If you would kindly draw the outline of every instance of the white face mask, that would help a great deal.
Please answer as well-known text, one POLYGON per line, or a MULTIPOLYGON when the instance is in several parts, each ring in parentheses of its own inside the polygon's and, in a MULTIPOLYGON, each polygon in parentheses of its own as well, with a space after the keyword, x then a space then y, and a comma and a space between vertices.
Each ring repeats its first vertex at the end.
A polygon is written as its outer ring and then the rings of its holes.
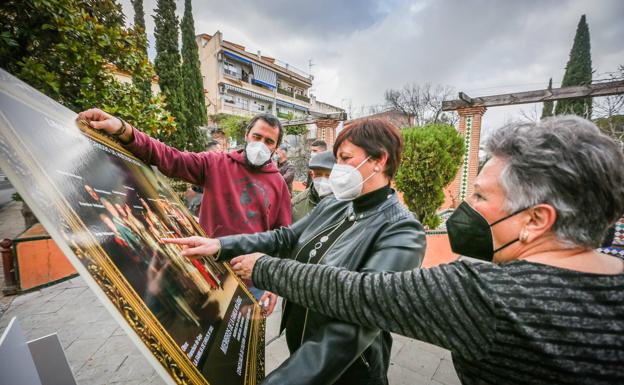
POLYGON ((318 177, 313 179, 313 185, 315 189, 320 197, 324 197, 332 193, 332 189, 328 178, 326 177, 318 177))
POLYGON ((335 164, 329 178, 329 183, 336 199, 346 201, 352 200, 358 197, 361 193, 363 184, 373 176, 376 172, 374 172, 364 180, 358 170, 370 157, 367 157, 356 167, 344 164, 335 164))
POLYGON ((255 141, 253 142, 248 142, 245 149, 245 155, 250 163, 255 166, 262 166, 268 162, 271 158, 271 152, 267 146, 263 143, 259 141, 255 141))

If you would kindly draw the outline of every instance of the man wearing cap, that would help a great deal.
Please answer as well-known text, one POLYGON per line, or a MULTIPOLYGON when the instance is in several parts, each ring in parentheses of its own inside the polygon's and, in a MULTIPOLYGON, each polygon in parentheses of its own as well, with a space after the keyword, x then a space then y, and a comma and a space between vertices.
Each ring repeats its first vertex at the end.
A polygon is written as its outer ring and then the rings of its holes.
POLYGON ((324 198, 332 194, 328 179, 332 169, 336 161, 332 151, 325 151, 313 155, 309 162, 309 166, 311 179, 310 185, 303 191, 295 196, 292 201, 293 223, 306 215, 310 211, 324 198))
POLYGON ((281 145, 276 151, 274 157, 277 164, 278 169, 285 181, 289 192, 292 197, 292 187, 295 175, 295 168, 293 164, 288 160, 288 147, 285 145, 281 145))

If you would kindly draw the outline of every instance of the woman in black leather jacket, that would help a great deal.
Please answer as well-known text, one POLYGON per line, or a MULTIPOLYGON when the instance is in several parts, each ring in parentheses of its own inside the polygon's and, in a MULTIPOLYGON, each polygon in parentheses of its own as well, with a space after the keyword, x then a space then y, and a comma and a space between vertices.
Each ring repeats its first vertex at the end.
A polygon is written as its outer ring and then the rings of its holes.
MULTIPOLYGON (((218 255, 218 260, 227 260, 240 255, 258 251, 267 254, 314 264, 324 264, 362 272, 404 271, 419 267, 425 251, 425 235, 422 226, 414 216, 399 203, 396 192, 389 187, 400 161, 402 141, 399 131, 386 120, 357 120, 347 125, 337 138, 333 149, 338 161, 329 179, 335 196, 326 198, 304 218, 290 226, 262 233, 230 236, 214 239, 195 237, 167 241, 190 246, 181 253, 188 256, 218 255)), ((286 337, 291 356, 266 378, 263 384, 338 384, 377 385, 388 384, 387 376, 392 340, 389 333, 336 320, 290 302, 285 302, 280 331, 286 328, 286 337)))

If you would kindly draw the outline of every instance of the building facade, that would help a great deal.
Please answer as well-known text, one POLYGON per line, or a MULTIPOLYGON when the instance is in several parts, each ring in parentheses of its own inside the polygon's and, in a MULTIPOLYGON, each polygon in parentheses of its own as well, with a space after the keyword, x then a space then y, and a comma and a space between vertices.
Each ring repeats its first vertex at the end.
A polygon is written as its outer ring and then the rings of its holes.
POLYGON ((312 107, 309 91, 312 85, 313 77, 306 73, 268 56, 262 56, 261 52, 253 53, 246 51, 244 46, 224 40, 221 32, 217 31, 214 35, 202 34, 196 37, 200 62, 200 67, 204 82, 207 111, 209 115, 224 113, 242 116, 251 116, 264 112, 272 113, 282 119, 297 119, 309 115, 312 107))

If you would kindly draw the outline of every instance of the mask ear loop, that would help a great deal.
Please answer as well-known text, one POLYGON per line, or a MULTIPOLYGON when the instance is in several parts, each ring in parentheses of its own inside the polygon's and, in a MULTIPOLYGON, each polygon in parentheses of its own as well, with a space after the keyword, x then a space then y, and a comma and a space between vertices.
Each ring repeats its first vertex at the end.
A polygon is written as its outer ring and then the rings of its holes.
POLYGON ((369 156, 363 160, 356 168, 355 166, 355 170, 357 170, 367 161, 372 157, 370 156, 369 156))
MULTIPOLYGON (((520 209, 500 219, 493 222, 493 223, 489 224, 490 228, 490 232, 491 230, 492 232, 491 227, 498 223, 499 223, 517 214, 530 208, 531 207, 525 207, 527 208, 520 209)), ((521 233, 519 237, 505 244, 497 249, 493 250, 493 255, 509 246, 514 243, 520 241, 521 241, 522 233, 521 233)), ((528 239, 528 234, 527 237, 528 239)))

